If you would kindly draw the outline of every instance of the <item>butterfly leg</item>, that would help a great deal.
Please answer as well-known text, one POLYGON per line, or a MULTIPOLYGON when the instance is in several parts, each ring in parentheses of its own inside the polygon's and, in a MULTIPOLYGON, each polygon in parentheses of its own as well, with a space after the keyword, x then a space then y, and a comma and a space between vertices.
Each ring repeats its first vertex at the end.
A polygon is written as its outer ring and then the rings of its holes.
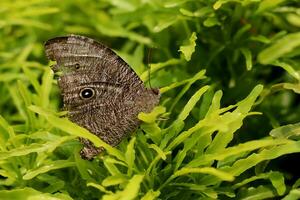
POLYGON ((94 157, 98 155, 99 154, 105 150, 101 147, 99 148, 94 146, 93 143, 86 139, 82 138, 80 138, 80 142, 85 146, 81 149, 80 154, 82 159, 88 160, 92 160, 93 158, 94 157))

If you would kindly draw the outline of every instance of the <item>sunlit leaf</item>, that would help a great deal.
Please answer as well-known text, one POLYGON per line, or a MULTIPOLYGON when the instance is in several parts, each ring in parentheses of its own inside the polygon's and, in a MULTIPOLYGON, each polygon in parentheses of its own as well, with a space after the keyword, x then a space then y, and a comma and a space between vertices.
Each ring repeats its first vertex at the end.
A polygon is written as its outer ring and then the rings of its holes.
POLYGON ((196 42, 195 42, 197 38, 196 34, 197 33, 193 32, 189 39, 189 43, 185 45, 182 45, 179 50, 181 52, 182 52, 186 60, 189 61, 191 60, 191 57, 195 50, 196 42))

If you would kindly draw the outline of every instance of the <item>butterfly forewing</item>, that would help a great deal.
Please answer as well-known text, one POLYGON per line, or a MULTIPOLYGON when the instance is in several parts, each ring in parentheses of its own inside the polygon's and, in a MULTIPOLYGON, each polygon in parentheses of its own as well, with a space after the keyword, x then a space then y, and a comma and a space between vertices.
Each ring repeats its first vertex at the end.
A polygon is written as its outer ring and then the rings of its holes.
POLYGON ((45 46, 47 57, 51 60, 55 60, 62 71, 65 69, 74 69, 71 71, 75 71, 81 68, 84 69, 98 69, 98 72, 110 78, 110 82, 111 81, 119 82, 125 84, 131 83, 132 84, 138 84, 142 85, 142 81, 123 59, 116 54, 109 48, 102 44, 92 39, 86 37, 75 35, 64 37, 59 37, 51 39, 46 42, 45 46))

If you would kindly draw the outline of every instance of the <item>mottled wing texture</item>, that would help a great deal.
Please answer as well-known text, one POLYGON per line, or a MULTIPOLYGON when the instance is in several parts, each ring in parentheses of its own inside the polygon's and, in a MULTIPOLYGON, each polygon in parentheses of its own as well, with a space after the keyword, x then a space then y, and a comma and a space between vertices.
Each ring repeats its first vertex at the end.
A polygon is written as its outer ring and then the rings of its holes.
MULTIPOLYGON (((56 61, 56 65, 52 66, 53 71, 62 73, 57 81, 62 94, 64 106, 69 112, 68 116, 70 120, 87 129, 112 146, 119 144, 121 140, 138 127, 139 123, 137 116, 139 112, 150 112, 154 106, 158 104, 160 95, 157 89, 147 89, 142 81, 124 60, 123 60, 108 47, 89 38, 75 35, 60 37, 48 40, 45 45, 46 54, 49 59, 56 61), (81 98, 80 93, 84 88, 92 88, 95 92, 93 97, 89 99, 85 99, 81 98)), ((91 142, 81 138, 84 147, 81 152, 81 156, 86 159, 91 159, 101 151, 101 148, 95 148, 91 142)))

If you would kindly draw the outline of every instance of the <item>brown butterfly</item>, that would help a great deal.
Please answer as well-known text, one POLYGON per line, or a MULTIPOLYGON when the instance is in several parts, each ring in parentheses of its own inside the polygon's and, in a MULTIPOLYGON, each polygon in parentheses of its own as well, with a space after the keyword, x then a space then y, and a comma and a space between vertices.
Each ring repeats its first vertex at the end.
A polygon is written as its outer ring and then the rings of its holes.
MULTIPOLYGON (((55 72, 62 72, 58 79, 58 83, 63 99, 64 107, 69 111, 68 116, 70 120, 87 129, 91 132, 99 137, 104 141, 113 146, 117 145, 129 134, 139 126, 139 121, 137 117, 140 112, 150 112, 159 102, 160 95, 158 89, 149 89, 145 88, 144 83, 130 67, 127 63, 109 48, 102 44, 84 36, 72 35, 71 36, 59 37, 48 40, 45 45, 46 54, 49 59, 58 62, 51 68, 55 72)), ((82 158, 87 159, 91 159, 102 151, 102 148, 97 148, 87 139, 79 138, 84 145, 80 153, 82 158)))

